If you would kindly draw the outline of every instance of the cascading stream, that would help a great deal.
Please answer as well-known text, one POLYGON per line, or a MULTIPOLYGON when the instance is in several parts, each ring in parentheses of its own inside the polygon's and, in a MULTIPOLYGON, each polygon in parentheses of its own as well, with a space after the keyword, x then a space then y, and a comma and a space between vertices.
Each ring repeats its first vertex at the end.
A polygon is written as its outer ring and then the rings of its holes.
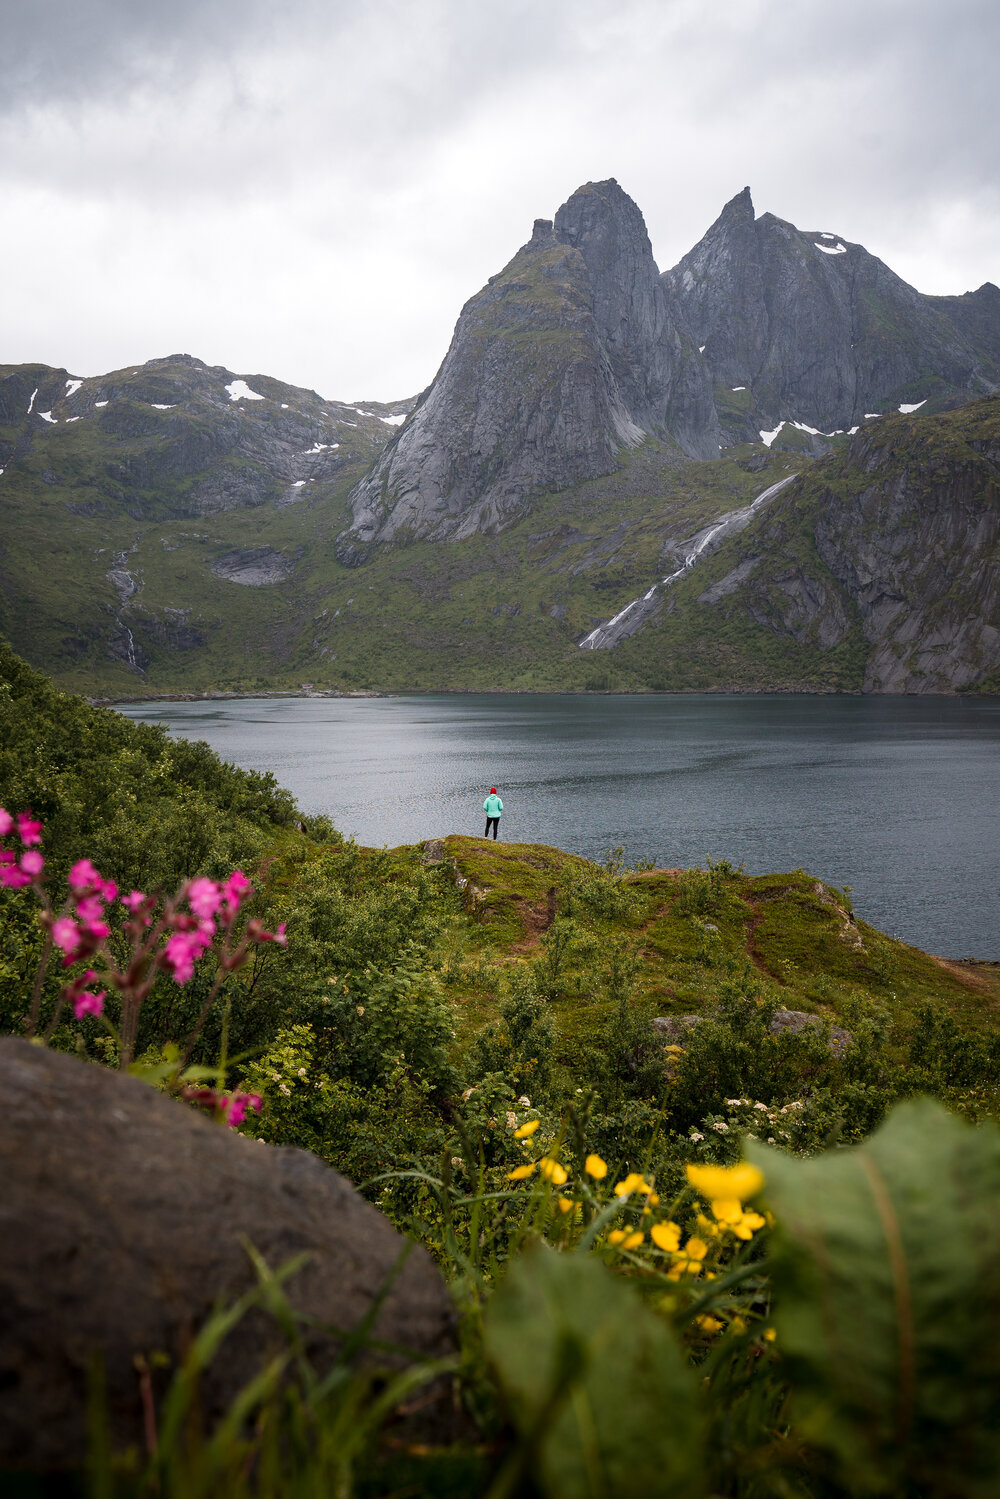
POLYGON ((636 632, 650 615, 658 600, 659 590, 672 584, 685 575, 714 543, 745 526, 752 516, 798 475, 793 473, 768 487, 747 506, 729 513, 700 531, 685 545, 689 547, 681 567, 653 585, 646 593, 628 604, 611 619, 593 630, 579 644, 579 648, 592 650, 609 648, 636 632))

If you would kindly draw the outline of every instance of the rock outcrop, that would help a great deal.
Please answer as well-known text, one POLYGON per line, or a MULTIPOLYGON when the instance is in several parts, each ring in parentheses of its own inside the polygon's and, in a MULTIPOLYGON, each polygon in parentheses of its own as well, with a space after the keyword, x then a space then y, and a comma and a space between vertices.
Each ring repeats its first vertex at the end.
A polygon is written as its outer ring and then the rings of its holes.
MULTIPOLYGON (((156 1370, 152 1354, 166 1354, 173 1367, 217 1303, 233 1301, 257 1282, 242 1239, 249 1241, 274 1270, 304 1252, 309 1260, 284 1287, 293 1307, 315 1321, 302 1329, 308 1355, 318 1369, 330 1366, 338 1343, 330 1329, 356 1328, 398 1263, 406 1242, 346 1181, 305 1151, 271 1147, 234 1134, 135 1079, 11 1038, 0 1040, 0 1083, 4 1100, 0 1141, 0 1467, 58 1468, 82 1462, 87 1449, 87 1378, 95 1352, 104 1360, 112 1438, 117 1446, 143 1446, 144 1416, 137 1356, 154 1366, 154 1400, 171 1371, 156 1370)), ((401 1349, 436 1357, 455 1349, 455 1316, 444 1283, 425 1250, 417 1248, 406 1260, 378 1316, 372 1336, 401 1349)), ((201 1409, 208 1423, 228 1408, 238 1390, 284 1345, 275 1322, 258 1310, 238 1321, 200 1381, 201 1409)), ((445 1392, 424 1411, 425 1430, 447 1439, 453 1418, 445 1392)))
POLYGON ((532 238, 462 311, 449 351, 433 384, 352 497, 353 524, 339 539, 338 555, 345 563, 363 562, 374 544, 420 538, 459 540, 478 531, 492 534, 523 512, 533 496, 613 471, 623 450, 641 443, 649 433, 673 440, 688 457, 717 457, 719 437, 707 374, 700 357, 672 323, 641 213, 614 180, 583 186, 559 209, 554 222, 536 220, 532 238))
POLYGON ((897 416, 862 428, 843 453, 829 457, 781 491, 722 564, 709 562, 697 605, 752 622, 822 653, 855 638, 864 667, 855 685, 865 692, 939 694, 996 683, 1000 660, 1000 394, 935 417, 897 416))
POLYGON ((805 232, 767 212, 756 219, 749 187, 728 203, 701 241, 662 278, 673 318, 701 349, 712 376, 725 443, 756 441, 783 422, 800 424, 799 431, 828 434, 861 425, 869 413, 882 414, 904 405, 941 409, 1000 389, 1000 291, 989 283, 965 297, 923 297, 862 246, 828 232, 805 232))

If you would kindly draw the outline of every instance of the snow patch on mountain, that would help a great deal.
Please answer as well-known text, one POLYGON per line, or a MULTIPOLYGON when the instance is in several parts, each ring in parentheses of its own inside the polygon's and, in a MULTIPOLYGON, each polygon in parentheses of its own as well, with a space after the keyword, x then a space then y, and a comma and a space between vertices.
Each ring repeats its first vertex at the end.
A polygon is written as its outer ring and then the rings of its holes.
POLYGON ((260 400, 266 399, 251 389, 243 379, 236 379, 225 386, 231 401, 237 401, 241 399, 260 400))

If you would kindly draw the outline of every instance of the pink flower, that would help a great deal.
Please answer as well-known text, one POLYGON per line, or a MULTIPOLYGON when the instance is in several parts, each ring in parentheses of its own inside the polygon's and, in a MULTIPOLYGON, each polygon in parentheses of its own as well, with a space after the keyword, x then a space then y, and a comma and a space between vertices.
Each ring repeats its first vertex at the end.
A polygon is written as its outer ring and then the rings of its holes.
POLYGON ((26 846, 39 844, 41 842, 42 828, 41 822, 33 819, 32 814, 28 811, 18 815, 18 829, 22 844, 26 846))
POLYGON ((13 829, 15 825, 13 817, 4 808, 0 807, 0 836, 7 836, 13 829))
POLYGON ((0 849, 0 865, 11 864, 17 862, 17 854, 12 850, 4 849, 0 849))
POLYGON ((252 893, 253 886, 241 870, 235 870, 224 885, 222 893, 223 899, 229 908, 234 911, 238 909, 242 901, 252 893))
POLYGON ((84 922, 91 922, 100 921, 104 916, 103 903, 97 895, 86 895, 78 899, 76 909, 77 918, 84 922))
POLYGON ((53 923, 51 929, 52 942, 65 952, 70 954, 76 951, 80 947, 82 940, 82 933, 77 923, 68 917, 59 917, 53 923))
POLYGON ((254 1094, 236 1093, 229 1098, 221 1100, 221 1105, 228 1127, 238 1127, 244 1120, 248 1107, 260 1112, 262 1104, 261 1096, 254 1094))
POLYGON ((78 994, 73 1002, 75 1016, 78 1020, 89 1014, 98 1016, 102 1013, 106 991, 101 991, 95 994, 87 992, 78 994))
POLYGON ((8 865, 0 869, 0 885, 9 888, 19 888, 31 884, 31 876, 15 866, 8 865))
POLYGON ((195 961, 211 943, 212 938, 201 931, 179 931, 172 934, 168 939, 163 950, 163 965, 172 968, 175 981, 180 984, 188 982, 193 975, 195 961))
POLYGON ((83 938, 83 934, 75 922, 68 916, 60 916, 52 924, 52 941, 65 952, 76 952, 83 938))
POLYGON ((187 898, 192 911, 200 918, 212 918, 222 903, 223 895, 217 883, 205 877, 200 877, 193 880, 188 887, 187 898))
POLYGON ((145 894, 137 890, 133 890, 130 894, 121 898, 121 903, 134 913, 144 904, 147 898, 145 894))
POLYGON ((37 850, 29 849, 20 857, 19 866, 24 872, 33 878, 41 874, 44 867, 44 860, 42 856, 37 850))
POLYGON ((85 858, 75 863, 70 870, 68 878, 71 888, 75 890, 98 889, 103 882, 100 873, 89 859, 85 858))
POLYGON ((110 936, 110 928, 104 921, 96 920, 91 920, 84 923, 84 928, 89 937, 96 943, 110 936))
POLYGON ((118 887, 112 880, 104 880, 99 882, 98 889, 104 900, 108 902, 112 902, 116 899, 118 892, 118 887))

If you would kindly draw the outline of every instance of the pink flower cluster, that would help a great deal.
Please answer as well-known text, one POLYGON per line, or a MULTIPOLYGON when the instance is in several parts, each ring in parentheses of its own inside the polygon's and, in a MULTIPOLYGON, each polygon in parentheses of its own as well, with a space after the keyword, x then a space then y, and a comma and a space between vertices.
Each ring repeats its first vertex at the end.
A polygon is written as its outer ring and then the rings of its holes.
MULTIPOLYGON (((102 1016, 107 990, 88 987, 102 979, 115 991, 121 1003, 120 1066, 127 1067, 135 1056, 140 1012, 160 972, 167 971, 180 986, 192 979, 197 961, 212 948, 216 954, 216 975, 183 1050, 180 1067, 187 1063, 224 980, 247 960, 252 944, 287 943, 284 922, 272 933, 258 920, 250 919, 241 935, 235 928, 240 909, 254 891, 250 881, 240 869, 221 882, 200 876, 183 884, 175 896, 165 899, 136 890, 120 897, 115 882, 105 879, 89 857, 78 860, 69 871, 67 900, 58 915, 53 911, 43 881, 44 860, 36 845, 41 843, 42 825, 27 811, 16 818, 0 807, 0 838, 17 831, 23 851, 0 849, 0 885, 15 889, 31 884, 43 908, 40 919, 50 939, 37 974, 26 1031, 33 1036, 38 1026, 48 954, 53 948, 61 952, 64 968, 99 960, 101 970, 87 965, 63 986, 60 999, 44 1033, 45 1041, 53 1034, 65 1005, 70 1004, 77 1019, 102 1016), (122 929, 130 950, 122 963, 118 945, 108 946, 111 930, 109 908, 118 901, 127 914, 122 929)), ((212 1109, 234 1127, 243 1121, 248 1108, 260 1108, 256 1094, 213 1095, 212 1109)))
POLYGON ((4 809, 0 807, 0 837, 7 838, 16 830, 23 850, 20 854, 14 849, 0 848, 0 886, 10 888, 20 888, 38 882, 44 868, 44 859, 36 847, 41 841, 42 825, 33 816, 30 810, 20 813, 16 819, 4 809))
POLYGON ((104 879, 91 861, 85 858, 72 865, 68 878, 73 915, 65 914, 54 919, 49 927, 52 941, 65 955, 63 960, 65 967, 92 956, 110 934, 111 929, 106 919, 105 905, 117 899, 117 887, 112 881, 104 879))

